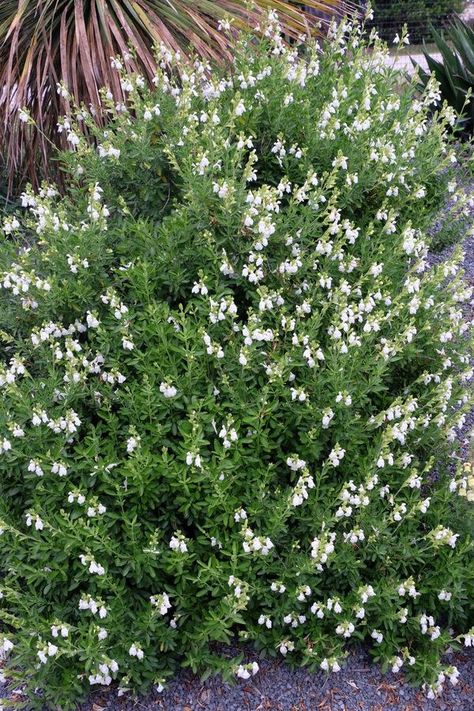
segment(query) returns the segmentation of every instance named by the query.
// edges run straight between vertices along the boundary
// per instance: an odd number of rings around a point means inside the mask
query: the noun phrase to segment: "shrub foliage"
[[[462,12],[464,5],[463,0],[375,0],[371,3],[374,10],[374,19],[373,23],[382,38],[388,42],[392,41],[395,34],[406,24],[409,32],[412,43],[420,43],[424,41],[433,39],[433,27],[440,28],[457,13]]]
[[[473,594],[472,544],[466,507],[474,492],[474,480],[456,453],[455,438],[468,408],[469,346],[461,305],[472,293],[463,281],[459,251],[445,264],[428,268],[426,229],[441,199],[457,188],[450,171],[456,160],[448,134],[455,117],[447,106],[428,121],[439,92],[431,82],[421,98],[383,61],[386,48],[374,39],[369,51],[358,27],[340,26],[322,53],[316,44],[290,49],[282,44],[276,18],[271,15],[264,40],[247,39],[236,46],[233,72],[226,74],[195,61],[174,80],[174,58],[164,51],[152,91],[113,60],[129,102],[109,107],[111,124],[98,130],[84,107],[60,123],[74,151],[63,156],[69,187],[63,198],[50,186],[23,194],[24,213],[4,218],[1,261],[0,552],[4,576],[1,582],[2,649],[9,654],[9,673],[26,679],[33,700],[69,707],[86,689],[118,680],[121,691],[163,685],[181,663],[197,671],[247,679],[259,669],[242,655],[228,659],[219,644],[246,639],[265,653],[336,673],[352,643],[367,639],[376,659],[439,692],[444,677],[457,681],[457,670],[439,661],[448,644],[469,644]],[[81,137],[77,122],[86,122],[98,141],[93,149]]]

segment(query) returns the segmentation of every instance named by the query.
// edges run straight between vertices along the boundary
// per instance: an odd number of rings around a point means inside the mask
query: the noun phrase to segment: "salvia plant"
[[[364,41],[361,28],[342,22],[325,45],[284,46],[276,14],[270,14],[263,39],[248,37],[236,43],[232,71],[227,73],[197,61],[176,73],[173,54],[162,49],[152,91],[138,75],[128,75],[119,56],[112,61],[128,100],[117,105],[104,94],[111,120],[104,131],[81,106],[59,123],[73,150],[62,157],[69,187],[62,197],[51,184],[22,195],[24,211],[4,218],[1,263],[0,527],[2,648],[9,677],[26,685],[30,705],[70,708],[86,691],[117,682],[120,694],[162,687],[180,665],[238,680],[258,674],[258,662],[245,657],[246,642],[262,653],[332,673],[338,673],[351,646],[366,641],[380,664],[422,684],[431,697],[459,678],[457,668],[441,658],[448,646],[472,646],[474,584],[471,503],[474,497],[474,474],[457,451],[456,439],[470,405],[469,324],[462,311],[472,292],[463,280],[460,249],[444,263],[429,267],[427,227],[440,203],[449,193],[462,206],[450,129],[456,115],[446,104],[428,121],[439,95],[434,79],[421,97],[386,62],[387,49],[374,35]],[[79,125],[96,134],[95,148],[84,141]]]

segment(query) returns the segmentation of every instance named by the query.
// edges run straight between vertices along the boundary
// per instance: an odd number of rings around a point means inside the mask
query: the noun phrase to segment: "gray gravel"
[[[465,273],[464,278],[467,283],[474,288],[474,182],[467,182],[464,187],[467,194],[471,196],[472,204],[470,207],[470,220],[463,221],[466,228],[466,236],[462,243],[464,254],[463,268]],[[466,418],[465,426],[460,434],[461,454],[463,460],[469,459],[474,460],[474,408]],[[448,247],[437,253],[433,253],[429,255],[429,261],[432,266],[442,262],[450,257],[457,244]],[[474,324],[474,299],[469,303],[464,305],[463,309],[466,321],[470,321]],[[437,221],[434,226],[433,233],[436,234],[437,230],[441,228],[441,222]],[[474,711],[474,695],[470,709]]]
[[[396,674],[390,673],[382,674],[380,668],[374,664],[366,650],[362,648],[351,653],[340,673],[328,676],[319,672],[312,673],[302,668],[292,669],[284,661],[264,660],[249,652],[244,661],[258,660],[260,670],[256,676],[247,681],[240,681],[232,685],[226,684],[217,676],[202,682],[189,671],[180,671],[162,693],[153,692],[137,698],[118,696],[115,688],[110,688],[92,693],[87,703],[78,706],[77,711],[325,711],[474,711],[474,648],[447,654],[444,661],[459,667],[460,681],[456,687],[446,684],[442,696],[435,700],[428,700],[422,691],[407,684],[402,673]],[[227,651],[234,656],[241,652],[241,648]],[[21,694],[13,694],[16,700],[21,701]]]
[[[203,682],[188,672],[180,672],[161,694],[154,693],[136,700],[117,698],[113,690],[95,695],[89,702],[81,707],[81,711],[132,711],[150,711],[160,709],[166,711],[393,711],[474,711],[474,649],[459,653],[454,653],[446,657],[446,661],[457,666],[461,673],[460,680],[456,688],[447,684],[441,698],[429,702],[421,690],[407,685],[402,674],[382,674],[379,667],[375,666],[366,651],[360,650],[351,654],[341,672],[328,677],[321,673],[311,673],[304,669],[292,669],[282,661],[260,660],[257,655],[248,655],[248,662],[257,659],[261,669],[256,676],[247,681],[241,681],[232,686],[224,683],[217,677]]]
[[[180,671],[162,693],[154,692],[138,698],[127,696],[118,697],[115,687],[92,693],[87,702],[78,706],[78,711],[249,711],[474,711],[474,647],[446,655],[446,662],[457,666],[460,672],[460,680],[456,688],[447,683],[440,699],[429,701],[420,689],[407,684],[402,673],[383,675],[379,667],[373,664],[365,647],[350,654],[340,673],[327,676],[319,672],[312,673],[302,668],[292,669],[281,660],[265,660],[249,650],[244,661],[258,661],[260,670],[254,678],[229,685],[216,676],[204,682],[187,670]],[[466,281],[474,287],[474,235],[468,235],[464,241],[465,258],[464,265]],[[462,455],[466,458],[473,454],[470,432],[474,426],[474,411],[472,411],[461,434]],[[430,256],[431,264],[438,263],[449,257],[454,247],[449,247],[441,252]],[[0,695],[21,701],[21,693],[15,693],[0,682]],[[466,309],[466,319],[474,319],[474,301]],[[242,653],[242,649],[226,650],[232,656]],[[474,185],[468,188],[474,195]]]

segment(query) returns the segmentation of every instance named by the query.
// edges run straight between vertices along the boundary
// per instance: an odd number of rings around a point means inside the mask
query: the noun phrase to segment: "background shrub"
[[[472,375],[462,305],[472,291],[463,283],[459,251],[445,264],[428,269],[426,228],[446,192],[457,192],[451,168],[456,162],[447,130],[455,117],[447,106],[429,122],[426,116],[439,94],[432,83],[420,99],[384,61],[385,48],[376,41],[369,54],[358,29],[342,25],[322,54],[314,43],[302,53],[283,47],[274,17],[263,41],[246,40],[236,47],[232,74],[213,73],[197,61],[174,82],[166,68],[173,57],[163,54],[154,92],[116,66],[129,103],[114,110],[111,126],[100,132],[83,108],[61,124],[76,152],[62,156],[70,187],[62,199],[51,186],[23,194],[24,214],[4,219],[1,261],[1,532],[3,648],[12,674],[27,680],[33,704],[40,705],[32,690],[43,688],[42,702],[69,707],[86,689],[117,680],[123,690],[162,684],[181,663],[197,671],[246,678],[259,668],[220,655],[214,643],[248,639],[267,654],[337,672],[351,643],[370,640],[374,658],[439,692],[444,674],[455,683],[458,672],[439,663],[446,644],[469,643],[473,598],[472,539],[467,504],[474,491],[473,475],[458,462],[454,440],[470,405],[467,385]],[[99,148],[92,150],[80,138],[79,119],[95,130]]]
[[[411,43],[420,43],[424,40],[428,41],[432,40],[431,26],[440,29],[453,14],[462,12],[464,4],[463,0],[374,0],[371,4],[374,11],[373,24],[382,38],[391,43],[397,32],[398,34],[405,23],[408,28]]]

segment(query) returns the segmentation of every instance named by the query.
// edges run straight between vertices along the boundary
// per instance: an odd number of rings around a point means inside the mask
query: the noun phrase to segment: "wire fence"
[[[432,29],[439,30],[448,25],[453,16],[462,12],[466,3],[462,0],[373,0],[372,5],[374,12],[374,19],[368,24],[369,28],[375,27],[382,38],[388,42],[392,42],[396,34],[400,32],[404,24],[407,24],[411,44],[418,44],[424,41],[428,42],[433,39]],[[364,1],[360,5],[367,5]]]

